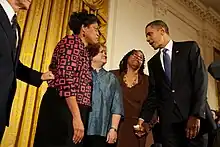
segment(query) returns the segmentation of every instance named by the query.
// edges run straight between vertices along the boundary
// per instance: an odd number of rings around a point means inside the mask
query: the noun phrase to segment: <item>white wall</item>
[[[107,39],[108,55],[108,62],[105,67],[108,69],[117,69],[120,61],[125,54],[133,48],[140,49],[144,52],[147,61],[156,53],[147,43],[145,37],[145,32],[144,32],[146,24],[155,19],[161,19],[165,21],[168,25],[170,29],[171,36],[174,40],[179,41],[190,40],[194,40],[198,42],[201,48],[201,54],[203,55],[206,65],[210,64],[213,59],[213,47],[220,49],[220,16],[215,13],[212,9],[206,7],[197,1],[191,3],[190,0],[183,1],[179,0],[109,0],[110,6],[109,12],[108,33]],[[218,105],[215,82],[210,75],[209,80],[209,87],[208,92],[209,102],[212,108],[217,109]],[[146,68],[145,72],[148,73],[147,68]]]
[[[109,58],[108,63],[106,66],[107,68],[114,69],[118,68],[119,63],[121,59],[126,53],[134,48],[139,49],[140,49],[147,55],[147,59],[153,55],[154,53],[153,49],[148,46],[145,37],[145,32],[144,32],[146,24],[150,21],[148,20],[153,20],[153,14],[152,16],[153,9],[152,2],[142,1],[142,3],[138,3],[138,1],[130,0],[111,0],[110,10],[109,17],[109,27],[107,40],[107,44],[109,52]],[[108,41],[112,39],[112,42]],[[113,25],[112,27],[112,23],[113,21]]]

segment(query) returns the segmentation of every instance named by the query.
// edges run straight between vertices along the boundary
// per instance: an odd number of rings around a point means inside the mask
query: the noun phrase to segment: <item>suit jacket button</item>
[[[175,90],[172,90],[172,93],[175,93]]]

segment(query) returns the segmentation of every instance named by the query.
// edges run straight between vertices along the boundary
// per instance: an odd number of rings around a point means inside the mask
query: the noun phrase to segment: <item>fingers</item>
[[[193,128],[190,136],[191,138],[191,139],[196,137],[198,133],[198,126],[193,126]]]
[[[113,139],[113,138],[108,141],[109,144],[113,144],[116,143],[116,139]]]
[[[138,135],[136,136],[141,137],[145,135],[145,132],[139,132],[141,131],[135,133],[135,135]]]
[[[149,133],[151,128],[149,124],[147,123],[143,123],[145,124],[141,127],[141,131],[146,131],[144,132]]]
[[[106,142],[109,142],[110,138],[110,135],[108,133],[107,137]]]
[[[42,74],[41,79],[42,80],[44,81],[51,80],[55,79],[55,77],[51,71],[49,71],[47,72]]]
[[[116,141],[116,139],[110,138],[107,142],[107,143],[112,144],[114,144]]]
[[[186,132],[186,136],[188,139],[192,139],[193,134],[193,130],[191,129],[187,129]]]
[[[193,129],[187,129],[186,133],[187,135],[185,136],[189,139],[192,139],[196,137],[196,131]]]
[[[109,138],[106,142],[110,144],[114,144],[116,141],[117,140],[113,138]]]
[[[135,135],[139,136],[137,137],[143,137],[141,136],[145,135],[145,131],[146,131],[145,127],[142,125],[134,125],[136,126],[132,126],[134,127]]]
[[[140,131],[144,132],[145,131],[149,131],[142,126],[140,127]]]
[[[187,128],[186,131],[186,137],[190,139],[192,139],[196,137],[198,135],[199,131],[199,126],[195,125],[190,128]]]
[[[139,131],[140,130],[140,126],[142,125],[134,125],[133,127],[135,131]]]
[[[51,71],[49,71],[48,74],[48,79],[54,79],[55,78]]]
[[[79,132],[76,128],[74,131],[73,140],[73,142],[76,144],[79,140]]]
[[[84,136],[84,129],[74,129],[73,142],[76,144],[81,142]]]
[[[55,79],[55,77],[52,73],[51,71],[49,74],[49,78],[51,79]]]
[[[187,123],[186,133],[186,137],[189,139],[193,139],[194,138],[198,135],[200,128],[200,119],[192,116],[190,117],[189,118],[189,119]]]
[[[106,142],[110,144],[112,144],[116,143],[117,139],[117,136],[115,135],[111,135],[110,132],[107,136]]]

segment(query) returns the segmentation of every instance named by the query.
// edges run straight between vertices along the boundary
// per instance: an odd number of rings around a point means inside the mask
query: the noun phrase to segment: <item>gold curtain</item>
[[[72,34],[68,27],[68,23],[69,17],[73,11],[80,11],[85,8],[88,12],[97,15],[101,23],[100,30],[101,33],[100,42],[105,43],[106,41],[108,4],[108,0],[32,0],[31,9],[27,12],[19,12],[18,17],[19,23],[21,27],[22,33],[22,49],[20,59],[24,64],[38,71],[44,72],[48,71],[48,66],[50,62],[52,55],[54,49],[59,40],[67,34]],[[46,90],[47,86],[46,82],[43,83],[39,89],[35,87],[24,83],[18,80],[17,90],[12,109],[10,121],[10,127],[6,129],[2,142],[1,147],[31,147],[33,144],[36,127],[37,123],[38,115],[41,99]]]

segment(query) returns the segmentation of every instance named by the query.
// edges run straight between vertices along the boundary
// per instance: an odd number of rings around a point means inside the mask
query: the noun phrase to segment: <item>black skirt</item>
[[[48,88],[46,92],[43,97],[40,108],[39,114],[36,131],[34,143],[34,147],[83,147],[83,141],[79,144],[74,144],[72,139],[73,135],[72,115],[70,111],[66,102],[65,98],[60,97],[57,90],[54,88]],[[87,107],[79,106],[80,111],[82,120],[85,128],[85,133],[86,131],[87,124],[88,118],[89,108]]]

